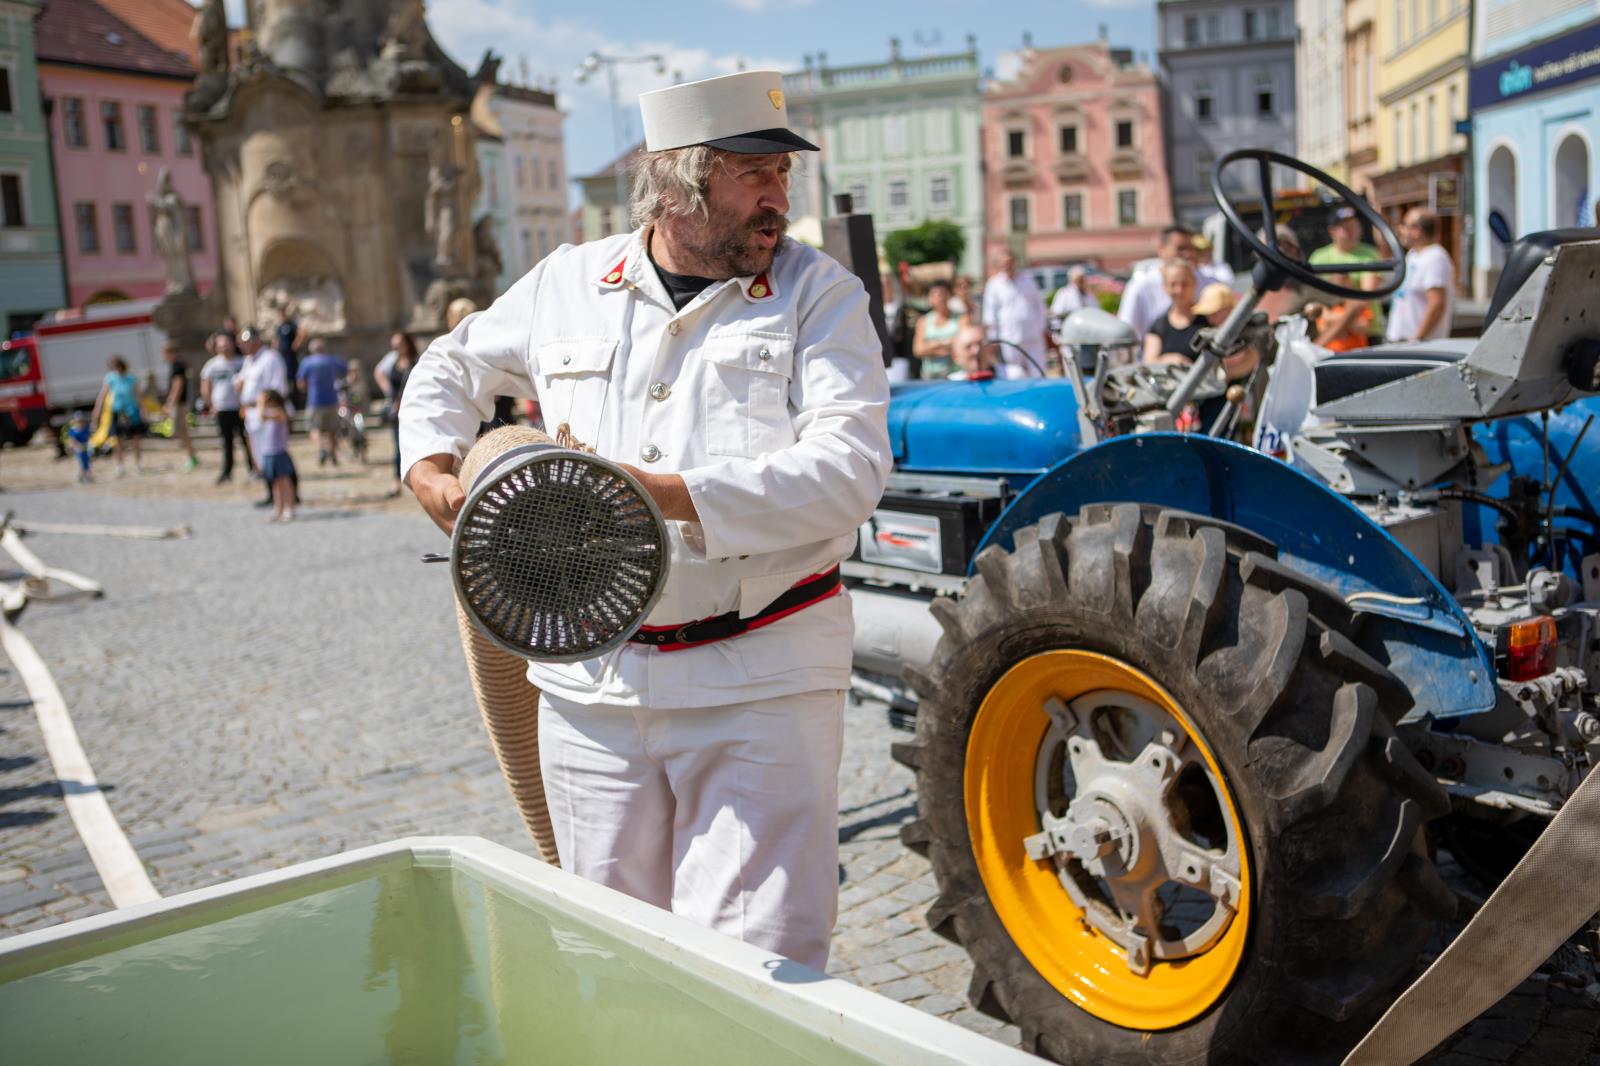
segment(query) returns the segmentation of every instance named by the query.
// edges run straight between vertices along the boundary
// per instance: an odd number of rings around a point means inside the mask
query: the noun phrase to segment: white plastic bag
[[[1314,365],[1331,353],[1309,340],[1307,320],[1297,315],[1282,319],[1275,328],[1278,350],[1275,362],[1269,371],[1269,380],[1258,419],[1253,446],[1259,451],[1293,464],[1292,442],[1297,433],[1318,421],[1311,413],[1317,404]]]

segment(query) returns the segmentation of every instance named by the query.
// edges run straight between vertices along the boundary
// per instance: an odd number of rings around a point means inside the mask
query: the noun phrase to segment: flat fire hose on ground
[[[600,656],[626,642],[655,604],[665,583],[670,557],[664,520],[639,483],[619,467],[568,443],[561,430],[555,439],[527,427],[505,426],[485,434],[469,451],[458,474],[466,495],[452,534],[450,562],[460,634],[476,699],[498,760],[523,819],[546,862],[557,864],[557,853],[540,771],[538,724],[539,690],[527,680],[528,661],[573,662]]]
[[[1396,1066],[1417,1061],[1447,1037],[1485,1011],[1534,973],[1568,938],[1600,910],[1600,772],[1591,772],[1470,922],[1415,983],[1410,986],[1348,1056],[1343,1066]]]

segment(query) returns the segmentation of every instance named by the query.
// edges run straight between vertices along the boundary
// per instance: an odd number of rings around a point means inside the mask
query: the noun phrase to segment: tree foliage
[[[965,249],[965,236],[960,227],[949,220],[928,220],[914,227],[892,231],[883,240],[885,258],[892,267],[903,261],[910,265],[959,261]]]

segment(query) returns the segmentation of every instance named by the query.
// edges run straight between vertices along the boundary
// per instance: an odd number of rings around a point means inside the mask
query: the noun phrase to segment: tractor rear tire
[[[1096,504],[1070,520],[1056,513],[1017,534],[1013,553],[993,546],[981,554],[966,594],[935,609],[945,631],[930,667],[906,672],[920,695],[916,740],[896,746],[896,757],[916,771],[919,816],[901,832],[906,844],[927,850],[941,892],[927,914],[930,927],[965,946],[976,969],[968,995],[977,1008],[1017,1024],[1025,1049],[1066,1064],[1337,1063],[1396,995],[1429,935],[1431,919],[1453,914],[1454,903],[1422,845],[1423,823],[1448,811],[1448,797],[1396,738],[1393,725],[1412,703],[1403,683],[1353,641],[1354,618],[1337,592],[1276,562],[1276,547],[1250,531],[1211,518],[1126,504]],[[1111,964],[1064,971],[1052,952],[1080,937],[1085,950],[1104,952],[1115,944],[1088,924],[1050,857],[1031,861],[1015,842],[984,838],[1002,816],[980,808],[1017,778],[1034,781],[1051,716],[1028,699],[1009,699],[1019,677],[1035,677],[1031,700],[1056,683],[1071,689],[1071,671],[1048,672],[1063,649],[1147,683],[1146,693],[1169,696],[1173,714],[1204,750],[1240,831],[1249,880],[1229,933],[1210,953],[1232,944],[1232,958],[1153,962],[1144,976],[1114,949]],[[1023,876],[1040,888],[1029,929],[1007,927],[1004,884]],[[1158,978],[1183,991],[1158,1011],[1137,986]],[[1003,744],[981,740],[1002,714],[1016,727]],[[1119,981],[1134,993],[1101,1002],[1094,987]],[[1044,816],[1026,810],[1010,824],[1035,834]],[[996,856],[1009,848],[1015,869],[998,869]],[[1188,976],[1210,965],[1209,986]]]

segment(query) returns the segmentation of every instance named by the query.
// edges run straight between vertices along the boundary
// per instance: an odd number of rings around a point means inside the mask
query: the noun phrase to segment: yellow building
[[[1347,0],[1344,13],[1345,55],[1344,59],[1347,182],[1353,190],[1371,198],[1373,177],[1383,169],[1378,158],[1375,113],[1377,109],[1375,27],[1379,6],[1378,0]]]
[[[1376,109],[1375,143],[1376,157],[1371,191],[1376,205],[1395,221],[1411,207],[1426,207],[1441,215],[1441,242],[1457,264],[1462,264],[1461,228],[1466,138],[1456,132],[1456,122],[1467,118],[1467,83],[1470,16],[1468,0],[1377,0],[1373,14]]]

